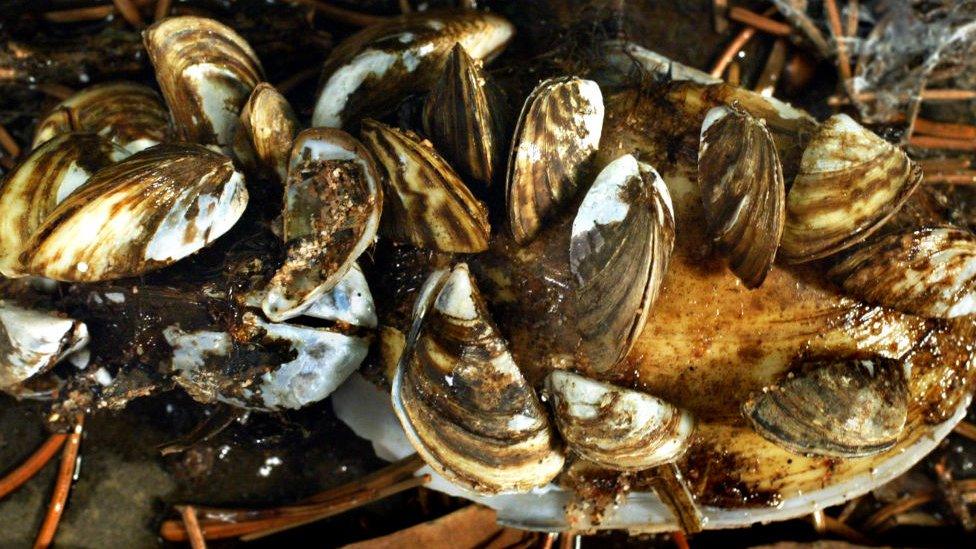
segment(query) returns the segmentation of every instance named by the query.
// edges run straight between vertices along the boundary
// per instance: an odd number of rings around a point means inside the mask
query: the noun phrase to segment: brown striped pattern
[[[78,185],[82,183],[98,170],[128,156],[128,152],[98,135],[87,133],[66,133],[52,138],[33,151],[7,178],[0,189],[0,273],[10,277],[24,274],[19,258],[29,238],[65,196],[64,184]]]
[[[501,151],[504,127],[503,114],[505,104],[479,63],[471,58],[460,44],[456,44],[447,61],[443,74],[431,91],[425,103],[423,112],[424,130],[439,150],[466,176],[483,184],[480,195],[485,196],[491,184]]]
[[[421,248],[447,252],[474,253],[487,249],[490,230],[486,206],[476,199],[460,178],[431,145],[412,132],[391,127],[368,119],[363,125],[362,138],[377,160],[386,186],[386,212],[382,227],[384,234],[396,240],[407,242]]]
[[[526,100],[518,121],[508,165],[506,196],[510,229],[517,242],[523,243],[535,236],[544,221],[575,195],[598,147],[603,121],[603,106],[601,98],[598,106],[590,102],[592,98],[581,95],[581,86],[594,83],[573,77],[562,77],[547,80],[539,84]]]
[[[794,373],[779,384],[765,389],[761,394],[743,405],[743,413],[760,435],[794,452],[836,457],[861,457],[883,452],[895,444],[905,425],[908,405],[908,394],[901,364],[894,360],[877,357],[870,359],[840,360],[802,364]]]
[[[698,177],[709,235],[728,259],[731,270],[751,289],[761,285],[773,265],[784,227],[785,215],[785,189],[782,169],[773,139],[763,123],[742,111],[720,107],[723,113],[702,135],[699,150]]]
[[[301,127],[297,117],[287,99],[268,83],[262,82],[255,87],[240,114],[241,130],[235,140],[235,147],[239,158],[246,156],[239,149],[253,151],[254,159],[265,174],[282,182],[287,177],[288,161],[294,139]]]
[[[154,24],[144,31],[144,41],[150,59],[155,68],[157,80],[170,111],[180,138],[184,141],[226,147],[231,146],[240,111],[255,86],[263,80],[263,70],[256,55],[246,41],[230,28],[214,20],[195,16],[169,17]],[[219,91],[221,99],[230,103],[216,106],[203,100],[201,85],[208,89]],[[197,80],[192,79],[189,71],[195,71]],[[198,80],[204,75],[207,82],[203,83]],[[220,69],[205,68],[212,64]]]

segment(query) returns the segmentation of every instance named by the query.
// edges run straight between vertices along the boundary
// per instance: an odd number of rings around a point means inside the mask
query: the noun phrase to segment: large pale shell
[[[835,360],[805,364],[798,373],[792,373],[779,384],[766,388],[761,394],[743,405],[743,412],[758,434],[796,453],[845,457],[867,456],[883,452],[895,444],[905,425],[908,405],[907,389],[901,364],[894,360],[878,357],[870,359]]]
[[[687,448],[694,429],[694,420],[691,414],[651,395],[597,381],[570,372],[555,370],[548,376],[546,384],[550,394],[557,427],[569,448],[590,461],[614,470],[642,470],[673,461],[682,455]]]
[[[429,143],[410,131],[393,128],[372,120],[363,122],[362,138],[376,158],[384,176],[386,205],[383,232],[394,239],[411,243],[417,247],[448,252],[473,253],[487,250],[490,229],[487,210],[484,204],[477,200],[460,178]]]
[[[372,158],[360,142],[341,130],[329,128],[315,128],[304,131],[296,138],[290,161],[289,173],[285,188],[284,239],[288,248],[287,258],[270,283],[262,308],[269,319],[279,321],[299,313],[310,306],[324,293],[332,289],[374,239],[379,226],[383,200],[378,174]]]
[[[239,115],[253,88],[264,79],[260,62],[248,43],[230,28],[214,20],[195,16],[169,17],[154,24],[144,31],[144,40],[149,57],[155,68],[157,80],[170,111],[179,136],[182,140],[208,145],[217,145],[229,154],[240,122]]]
[[[499,16],[479,11],[413,13],[382,24],[370,26],[345,40],[335,48],[324,64],[318,98],[312,120],[313,126],[340,127],[358,124],[361,118],[379,116],[391,110],[409,94],[425,92],[438,80],[451,49],[458,43],[476,60],[489,59],[499,53],[512,37],[515,27]]]
[[[39,122],[35,132],[32,147],[36,148],[57,135],[72,132],[92,132],[110,140],[134,153],[154,145],[170,140],[171,132],[169,114],[158,93],[149,87],[134,82],[113,82],[90,86],[74,94],[57,105]]]
[[[564,459],[540,402],[514,362],[505,342],[492,322],[466,265],[460,264],[450,271],[440,270],[431,275],[421,292],[414,310],[414,323],[394,378],[392,395],[395,411],[411,443],[429,465],[451,481],[481,493],[520,492],[548,483],[561,470]]]
[[[783,231],[785,216],[785,187],[781,164],[772,137],[763,122],[742,111],[720,106],[709,110],[702,125],[698,164],[698,177],[709,235],[728,258],[731,270],[750,288],[759,287],[772,267]]]
[[[626,356],[644,326],[650,308],[656,299],[669,262],[674,242],[675,221],[669,191],[658,173],[649,165],[641,164],[629,153],[608,164],[599,174],[584,198],[573,222],[569,256],[571,272],[577,285],[574,296],[577,314],[576,327],[581,337],[580,350],[588,365],[598,371],[609,369]]]
[[[902,150],[890,144],[843,114],[838,114],[825,121],[811,139],[803,154],[799,172],[786,198],[786,221],[779,255],[788,262],[799,263],[821,258],[845,249],[862,240],[879,228],[904,204],[921,181],[921,170]]]
[[[427,97],[423,110],[424,130],[439,150],[466,176],[483,184],[486,191],[491,185],[495,170],[499,164],[504,128],[504,100],[483,71],[480,62],[473,60],[460,43],[453,49],[447,61],[444,72]]]
[[[28,239],[54,209],[73,192],[80,187],[98,170],[128,156],[128,151],[97,135],[86,133],[69,133],[56,135],[36,149],[10,173],[0,189],[0,274],[7,277],[15,277],[25,273],[20,261],[20,256]]]
[[[262,82],[255,87],[241,112],[240,118],[241,124],[240,130],[252,149],[257,161],[263,170],[283,181],[287,178],[289,157],[292,149],[293,141],[300,130],[300,124],[291,106],[285,97],[270,84]],[[243,155],[238,151],[238,157]]]
[[[856,249],[828,272],[847,292],[863,301],[926,317],[951,318],[976,313],[976,239],[970,231],[946,227],[903,231],[885,236]]]
[[[563,77],[545,80],[536,87],[524,104],[517,125],[508,164],[506,198],[510,228],[517,242],[522,243],[529,240],[537,233],[545,219],[557,211],[562,204],[573,197],[580,185],[580,181],[598,148],[602,132],[604,113],[603,97],[599,87],[595,82],[574,77]]]
[[[0,390],[11,391],[25,381],[47,370],[67,356],[82,349],[89,340],[88,330],[84,323],[52,313],[26,309],[0,299]]]
[[[28,273],[58,280],[88,282],[134,276],[169,265],[201,249],[229,230],[241,216],[247,204],[248,194],[241,174],[235,171],[230,159],[201,146],[173,144],[153,147],[96,172],[85,184],[54,209],[27,244],[22,259]]]

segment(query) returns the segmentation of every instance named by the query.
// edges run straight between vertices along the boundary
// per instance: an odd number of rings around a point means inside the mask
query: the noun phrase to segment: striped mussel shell
[[[885,141],[844,114],[837,114],[826,120],[812,137],[803,154],[799,171],[786,198],[786,222],[781,244],[780,257],[791,263],[801,263],[832,255],[863,240],[879,228],[902,207],[921,182],[922,171],[902,150]]]
[[[929,227],[916,230],[904,230],[883,236],[857,248],[831,268],[828,275],[842,286],[847,293],[867,303],[879,305],[915,315],[932,318],[952,318],[976,313],[976,238],[971,231],[949,227]]]
[[[416,247],[446,252],[475,253],[487,250],[490,231],[487,207],[471,193],[460,177],[429,143],[411,131],[394,128],[372,120],[363,122],[362,138],[375,157],[382,173],[385,187],[386,211],[382,228],[384,234],[395,240],[411,243]]]
[[[311,306],[320,296],[334,287],[374,239],[379,226],[383,203],[380,178],[372,157],[360,142],[342,130],[330,128],[314,128],[302,131],[294,141],[285,188],[283,235],[288,256],[269,284],[262,308],[269,319],[280,321],[297,314]]]
[[[764,122],[738,109],[721,106],[709,110],[702,125],[698,162],[698,178],[709,235],[722,253],[728,257],[730,269],[751,289],[760,286],[772,267],[784,228],[785,214],[785,186],[782,168],[774,141]]]
[[[301,129],[297,116],[286,98],[268,83],[262,82],[254,88],[240,115],[240,126],[235,149],[238,158],[252,157],[262,172],[282,182],[287,178],[289,158],[294,139]]]
[[[21,257],[26,273],[63,281],[89,282],[135,276],[167,266],[198,251],[228,231],[242,215],[247,203],[248,195],[242,175],[236,171],[230,159],[201,146],[185,144],[171,144],[152,147],[96,172],[85,183],[58,205],[32,235]]]
[[[512,24],[497,15],[472,10],[467,11],[412,13],[381,24],[370,26],[348,38],[336,47],[325,62],[312,120],[313,126],[346,127],[357,125],[363,117],[378,117],[392,110],[408,95],[427,92],[441,74],[454,44],[460,44],[474,60],[488,60],[498,54],[515,34]]]
[[[598,381],[567,371],[555,370],[548,376],[546,383],[557,427],[568,448],[588,460],[612,470],[643,470],[678,459],[688,448],[696,423],[690,413],[651,395]]]
[[[484,188],[480,194],[484,196],[491,185],[502,154],[505,125],[505,103],[499,89],[494,86],[478,61],[473,60],[460,43],[455,45],[448,59],[443,73],[427,97],[423,111],[424,131],[440,152],[467,177],[482,184]]]
[[[229,27],[211,19],[193,16],[169,17],[154,24],[144,31],[143,36],[148,55],[155,69],[156,77],[170,111],[178,135],[182,140],[207,145],[216,145],[229,154],[240,122],[239,116],[254,87],[263,80],[263,70],[255,53],[246,41]]]
[[[33,140],[32,148],[36,148],[58,135],[73,132],[91,132],[108,139],[134,153],[171,139],[171,130],[169,114],[159,94],[154,90],[141,84],[130,82],[111,82],[91,86],[77,92],[57,105],[38,123]]]
[[[451,269],[436,270],[427,280],[415,305],[413,324],[393,380],[392,397],[395,411],[412,445],[431,467],[450,481],[480,493],[520,492],[549,483],[561,470],[564,459],[546,413],[533,389],[526,381],[510,353],[506,342],[490,318],[486,306],[466,265],[460,264]]]
[[[598,175],[583,200],[573,221],[569,254],[570,271],[575,283],[576,328],[580,336],[580,349],[589,366],[596,371],[607,370],[623,359],[642,330],[668,268],[675,237],[675,220],[670,194],[661,176],[649,165],[638,162],[631,154],[625,154],[608,164]]]
[[[51,212],[77,189],[85,184],[95,172],[127,157],[129,152],[108,140],[92,133],[67,133],[54,136],[32,151],[8,176],[0,189],[0,274],[7,277],[16,277],[26,274],[20,258],[29,239]]]
[[[0,390],[14,392],[23,383],[38,375],[43,373],[68,356],[83,349],[89,341],[89,333],[85,323],[51,312],[28,309],[8,301],[0,300]]]
[[[523,243],[533,238],[542,226],[543,221],[557,212],[561,206],[574,197],[599,146],[604,118],[604,104],[601,90],[596,82],[575,77],[559,77],[542,81],[526,99],[518,120],[508,161],[506,188],[506,199],[510,229],[517,242]]]
[[[759,435],[795,453],[841,457],[862,457],[880,453],[892,447],[897,441],[905,426],[908,406],[908,392],[902,365],[899,361],[880,357],[815,361],[802,364],[777,384],[764,388],[760,394],[743,405],[743,413]]]

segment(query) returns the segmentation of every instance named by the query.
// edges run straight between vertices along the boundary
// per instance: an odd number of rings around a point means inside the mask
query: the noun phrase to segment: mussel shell
[[[332,289],[374,239],[379,226],[383,203],[379,176],[372,158],[360,142],[341,130],[329,128],[313,128],[302,132],[295,140],[290,161],[288,179],[285,186],[284,237],[289,252],[284,264],[270,282],[262,308],[269,319],[277,321],[296,315],[309,307],[324,293]]]
[[[476,60],[489,59],[499,53],[512,37],[515,27],[499,16],[479,11],[454,11],[450,12],[411,13],[386,23],[371,26],[348,38],[334,49],[324,64],[317,101],[312,119],[313,126],[346,127],[356,124],[364,117],[377,117],[390,111],[409,94],[426,92],[437,80],[453,47],[458,43]]]
[[[427,141],[412,132],[391,127],[371,119],[363,123],[362,138],[374,155],[384,176],[386,205],[382,231],[387,237],[423,248],[446,252],[475,253],[487,249],[490,230],[486,205],[477,200],[458,175]]]
[[[0,390],[8,391],[15,390],[19,384],[49,369],[62,359],[84,347],[89,339],[88,329],[84,323],[52,313],[27,309],[0,299]]]
[[[602,132],[604,113],[603,96],[596,82],[575,77],[560,77],[542,81],[526,99],[517,124],[507,169],[506,198],[510,228],[517,242],[522,243],[531,239],[539,230],[544,220],[556,212],[562,204],[573,198],[598,148]]]
[[[938,318],[951,318],[976,313],[976,238],[970,231],[948,227],[931,227],[918,230],[902,231],[884,236],[856,249],[828,272],[849,294],[868,303],[880,305],[918,316]]]
[[[393,381],[392,396],[395,411],[411,443],[428,464],[452,482],[481,493],[520,492],[548,483],[561,470],[564,459],[539,400],[513,360],[506,343],[490,319],[485,305],[466,266],[461,264],[450,270],[435,271],[424,286],[415,307],[414,322]]]
[[[20,258],[26,243],[34,232],[54,209],[72,193],[87,182],[93,173],[128,156],[128,151],[97,135],[88,133],[69,133],[57,135],[37,148],[10,173],[0,188],[0,273],[9,278],[25,274]]]
[[[599,174],[584,198],[573,222],[569,254],[569,266],[576,285],[574,293],[577,316],[575,324],[581,339],[577,355],[596,371],[603,371],[611,368],[625,357],[644,326],[650,308],[656,299],[669,263],[675,236],[675,219],[669,191],[660,175],[649,165],[639,163],[632,155],[626,154],[609,163]]]
[[[180,138],[185,141],[218,146],[229,153],[240,123],[239,115],[253,88],[263,80],[263,70],[255,53],[246,41],[230,28],[214,20],[195,16],[179,16],[164,19],[147,28],[143,33],[146,49],[156,72],[156,77]]]
[[[309,307],[302,309],[294,309],[282,317],[281,321],[303,317],[340,322],[353,326],[368,328],[375,328],[378,322],[373,297],[364,274],[357,263],[353,263],[350,269],[342,276],[334,287],[320,296]],[[244,301],[246,306],[260,308],[267,295],[266,290],[248,293]]]
[[[134,153],[171,139],[171,131],[169,114],[159,94],[149,87],[133,82],[112,82],[87,87],[56,105],[38,124],[33,139],[32,148],[36,148],[59,134],[74,132],[91,132],[108,139]]]
[[[546,384],[552,403],[556,424],[569,449],[589,460],[612,470],[643,470],[678,459],[687,449],[694,431],[694,420],[691,414],[667,402],[644,393],[593,380],[570,372],[555,370],[548,376]]]
[[[786,198],[786,222],[781,244],[780,258],[792,263],[800,263],[817,259],[839,252],[861,241],[879,228],[901,208],[921,182],[922,171],[902,150],[890,144],[843,114],[838,114],[825,121],[804,150],[799,171]]]
[[[505,125],[504,117],[506,106],[500,92],[492,83],[478,61],[474,61],[459,42],[451,52],[443,73],[427,97],[423,111],[424,131],[440,151],[466,176],[483,184],[486,191],[491,184],[502,153]]]
[[[908,394],[902,366],[898,361],[879,357],[867,359],[834,360],[804,364],[798,372],[789,374],[782,382],[767,388],[759,395],[743,404],[743,413],[758,433],[769,440],[793,452],[826,456],[849,457],[869,456],[885,451],[896,443],[906,423],[908,403]]]
[[[153,147],[98,171],[82,186],[56,207],[29,240],[21,259],[28,273],[57,280],[87,282],[134,276],[169,265],[201,249],[229,230],[241,216],[247,204],[248,194],[241,174],[235,171],[229,158],[198,145],[172,144]]]
[[[294,140],[300,129],[299,121],[287,99],[270,84],[262,82],[254,88],[240,115],[240,137],[247,141],[238,145],[240,149],[249,145],[260,167],[280,181],[284,181],[287,177],[289,158]],[[237,156],[244,156],[239,150]]]
[[[783,231],[785,218],[785,185],[781,165],[773,138],[762,121],[742,111],[722,106],[709,110],[702,126],[698,165],[698,178],[708,231],[716,245],[728,256],[731,270],[751,289],[760,286],[772,267]]]

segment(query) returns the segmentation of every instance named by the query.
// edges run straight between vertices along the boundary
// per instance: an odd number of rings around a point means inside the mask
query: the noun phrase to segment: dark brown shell
[[[782,168],[773,139],[763,122],[742,111],[722,106],[709,111],[702,126],[698,168],[698,177],[709,234],[722,252],[727,255],[731,269],[749,289],[760,286],[773,265],[784,227],[785,215],[785,188]]]

